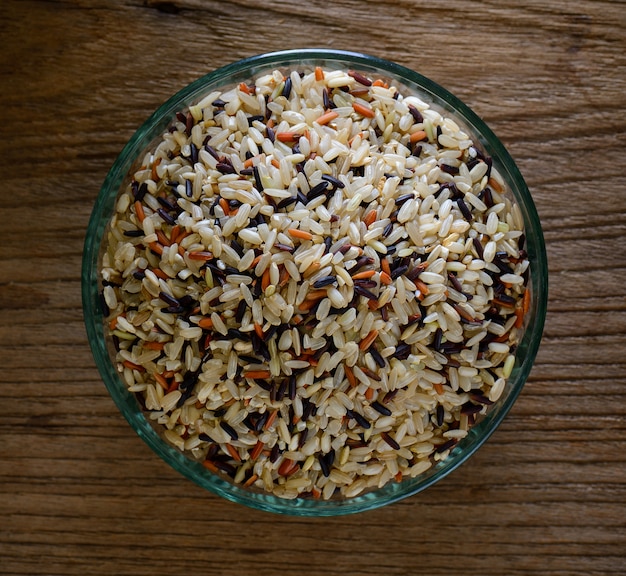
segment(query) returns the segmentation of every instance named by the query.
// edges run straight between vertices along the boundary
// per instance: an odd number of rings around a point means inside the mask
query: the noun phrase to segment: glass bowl
[[[512,407],[530,373],[541,339],[547,307],[547,260],[540,222],[532,198],[518,169],[502,143],[478,116],[457,98],[430,80],[411,70],[391,62],[363,54],[333,50],[310,49],[278,52],[253,57],[222,67],[191,83],[159,107],[137,131],[123,149],[106,177],[95,204],[88,227],[82,263],[82,294],[84,315],[88,337],[97,366],[112,398],[135,432],[170,466],[202,487],[226,499],[258,509],[278,513],[305,516],[329,516],[353,513],[380,507],[417,493],[439,481],[464,462],[488,439]],[[386,78],[395,84],[419,93],[420,97],[456,120],[488,154],[520,207],[525,225],[526,247],[530,264],[528,286],[531,296],[523,334],[517,348],[515,365],[500,398],[455,446],[446,459],[438,462],[427,471],[413,478],[387,484],[381,488],[349,498],[328,500],[306,498],[286,499],[241,487],[210,471],[165,441],[146,418],[135,395],[129,392],[115,366],[111,339],[107,334],[101,301],[102,285],[99,270],[105,229],[114,211],[118,195],[147,148],[168,128],[177,113],[216,89],[235,85],[276,69],[300,69],[304,66],[351,70]]]

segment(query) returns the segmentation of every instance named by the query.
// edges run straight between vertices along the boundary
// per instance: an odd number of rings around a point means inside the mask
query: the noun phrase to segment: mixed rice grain
[[[522,216],[492,162],[454,119],[429,106],[421,97],[355,71],[315,69],[271,73],[209,95],[178,114],[167,131],[144,157],[118,202],[107,232],[101,270],[103,301],[120,374],[165,439],[210,470],[240,485],[284,497],[351,497],[391,482],[425,473],[435,462],[445,459],[472,426],[505,391],[529,304],[528,271]]]

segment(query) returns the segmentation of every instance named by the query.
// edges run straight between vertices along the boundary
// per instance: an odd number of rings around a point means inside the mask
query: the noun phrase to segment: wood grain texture
[[[270,576],[279,573],[374,575],[445,574],[580,576],[626,573],[626,310],[624,239],[626,235],[626,4],[607,0],[450,1],[441,3],[412,0],[335,1],[237,0],[5,0],[0,35],[0,156],[4,164],[0,266],[0,392],[5,416],[0,422],[0,574],[93,575],[175,573]],[[265,51],[308,46],[331,47],[371,53],[409,66],[448,88],[481,115],[509,148],[532,190],[544,228],[550,265],[550,301],[544,340],[532,376],[507,420],[472,459],[433,488],[387,508],[355,516],[321,520],[275,516],[231,504],[201,490],[169,469],[134,435],[106,393],[91,356],[83,326],[80,297],[81,252],[89,214],[106,172],[130,135],[161,102],[190,81],[224,63]]]

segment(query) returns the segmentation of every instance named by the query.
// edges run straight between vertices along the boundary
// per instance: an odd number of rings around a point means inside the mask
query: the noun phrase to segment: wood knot
[[[172,14],[177,14],[181,11],[181,7],[174,2],[166,0],[147,0],[144,4],[146,7],[155,9],[161,13]]]

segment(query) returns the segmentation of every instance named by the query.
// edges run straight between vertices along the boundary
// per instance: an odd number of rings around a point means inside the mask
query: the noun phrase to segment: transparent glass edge
[[[99,309],[97,262],[100,244],[120,187],[135,158],[147,146],[146,133],[161,123],[161,130],[179,109],[186,106],[205,89],[207,82],[220,82],[227,77],[232,84],[232,73],[243,79],[258,74],[260,69],[274,65],[305,64],[323,60],[359,65],[371,70],[378,69],[398,77],[401,82],[412,81],[431,96],[436,104],[452,107],[451,112],[458,115],[482,136],[481,143],[496,151],[499,160],[509,174],[509,179],[517,184],[522,198],[515,196],[524,211],[526,226],[530,223],[534,234],[526,239],[532,261],[535,254],[531,275],[534,332],[526,331],[521,342],[528,348],[524,359],[515,368],[511,378],[524,382],[531,370],[541,339],[547,305],[547,264],[544,240],[537,211],[529,191],[515,163],[500,141],[484,122],[465,104],[438,84],[410,69],[375,57],[353,52],[309,49],[277,52],[248,58],[223,67],[200,78],[170,98],[152,114],[136,132],[120,153],[104,181],[89,222],[83,257],[82,284],[83,306],[88,337],[99,371],[112,398],[129,423],[153,451],[184,476],[212,492],[231,501],[274,513],[305,516],[330,516],[360,512],[377,508],[416,494],[448,474],[466,461],[489,437],[505,417],[522,390],[523,384],[516,383],[498,412],[488,416],[469,432],[467,446],[461,441],[453,451],[457,455],[438,464],[435,471],[419,481],[410,480],[347,500],[332,501],[284,500],[273,496],[243,490],[214,475],[206,475],[204,468],[165,443],[147,421],[134,398],[126,389],[114,368],[104,344],[103,316]],[[117,382],[117,387],[108,382]]]

